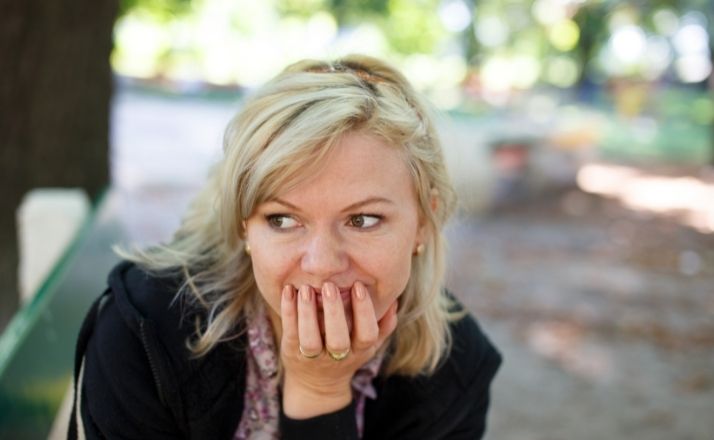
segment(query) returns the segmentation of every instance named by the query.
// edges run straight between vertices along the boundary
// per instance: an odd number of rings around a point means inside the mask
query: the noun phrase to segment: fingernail
[[[364,299],[366,295],[365,291],[366,289],[364,285],[358,282],[356,283],[355,284],[355,289],[356,297],[361,300],[363,300]]]
[[[309,286],[303,285],[300,289],[300,296],[303,301],[308,302],[311,300],[311,289]]]
[[[285,285],[283,289],[283,295],[286,301],[291,301],[294,299],[294,291],[291,285]]]
[[[322,289],[323,296],[331,300],[335,298],[336,298],[335,286],[331,283],[324,283]]]

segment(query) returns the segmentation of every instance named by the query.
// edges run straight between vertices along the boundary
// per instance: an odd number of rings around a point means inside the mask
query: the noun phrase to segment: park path
[[[574,191],[484,218],[461,218],[450,228],[452,269],[449,284],[474,311],[507,359],[494,385],[489,439],[711,439],[714,434],[714,267],[714,235],[705,236],[670,221],[631,212],[615,203]],[[570,206],[580,206],[575,214]]]
[[[714,428],[714,235],[703,235],[669,220],[631,211],[616,203],[572,189],[515,207],[479,215],[462,213],[447,229],[451,244],[448,285],[475,314],[506,360],[494,384],[488,438],[498,440],[621,439],[712,439]],[[211,101],[143,94],[120,88],[115,98],[112,135],[113,179],[126,207],[122,221],[131,237],[141,244],[168,238],[179,221],[179,216],[204,179],[209,165],[219,157],[222,130],[238,106],[236,101]],[[481,139],[480,134],[466,124],[459,124],[461,139]],[[474,169],[483,168],[483,163],[473,163]],[[465,187],[461,191],[479,191]]]

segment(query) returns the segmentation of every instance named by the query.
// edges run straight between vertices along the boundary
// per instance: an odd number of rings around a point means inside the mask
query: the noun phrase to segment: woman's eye
[[[293,218],[287,215],[279,214],[265,216],[267,221],[270,226],[276,229],[289,229],[298,226],[298,222]]]
[[[359,228],[365,229],[370,228],[377,225],[381,221],[381,216],[361,214],[350,217],[349,224],[354,227]]]

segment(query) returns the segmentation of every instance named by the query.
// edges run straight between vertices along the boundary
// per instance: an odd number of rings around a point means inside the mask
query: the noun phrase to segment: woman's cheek
[[[376,298],[374,298],[375,313],[380,320],[389,308],[393,301],[397,299],[404,291],[408,283],[411,272],[411,258],[396,261],[389,265],[385,264],[381,266],[381,275],[378,279]]]
[[[260,251],[253,250],[253,272],[256,282],[258,288],[262,297],[276,312],[280,312],[280,296],[282,287],[286,278],[283,270],[284,264],[280,259],[261,251],[268,248],[261,248]]]

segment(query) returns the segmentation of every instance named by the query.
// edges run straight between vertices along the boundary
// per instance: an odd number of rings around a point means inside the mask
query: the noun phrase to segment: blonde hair
[[[426,222],[429,232],[423,253],[414,257],[409,281],[399,301],[398,326],[392,338],[385,374],[414,375],[433,372],[450,347],[449,322],[458,316],[450,312],[450,302],[442,287],[445,268],[445,244],[441,229],[454,210],[455,195],[447,175],[440,144],[426,106],[401,74],[383,62],[370,57],[353,55],[333,62],[303,61],[290,66],[256,93],[228,125],[224,140],[224,158],[214,169],[206,186],[189,208],[181,226],[170,243],[143,250],[120,253],[151,272],[181,271],[184,282],[178,295],[205,309],[208,313],[197,325],[196,338],[189,345],[196,355],[203,355],[220,342],[234,337],[242,331],[243,318],[254,312],[260,301],[249,257],[243,252],[244,222],[262,202],[297,184],[307,169],[318,166],[340,137],[349,131],[361,131],[381,138],[403,151],[415,185],[422,217]]]

